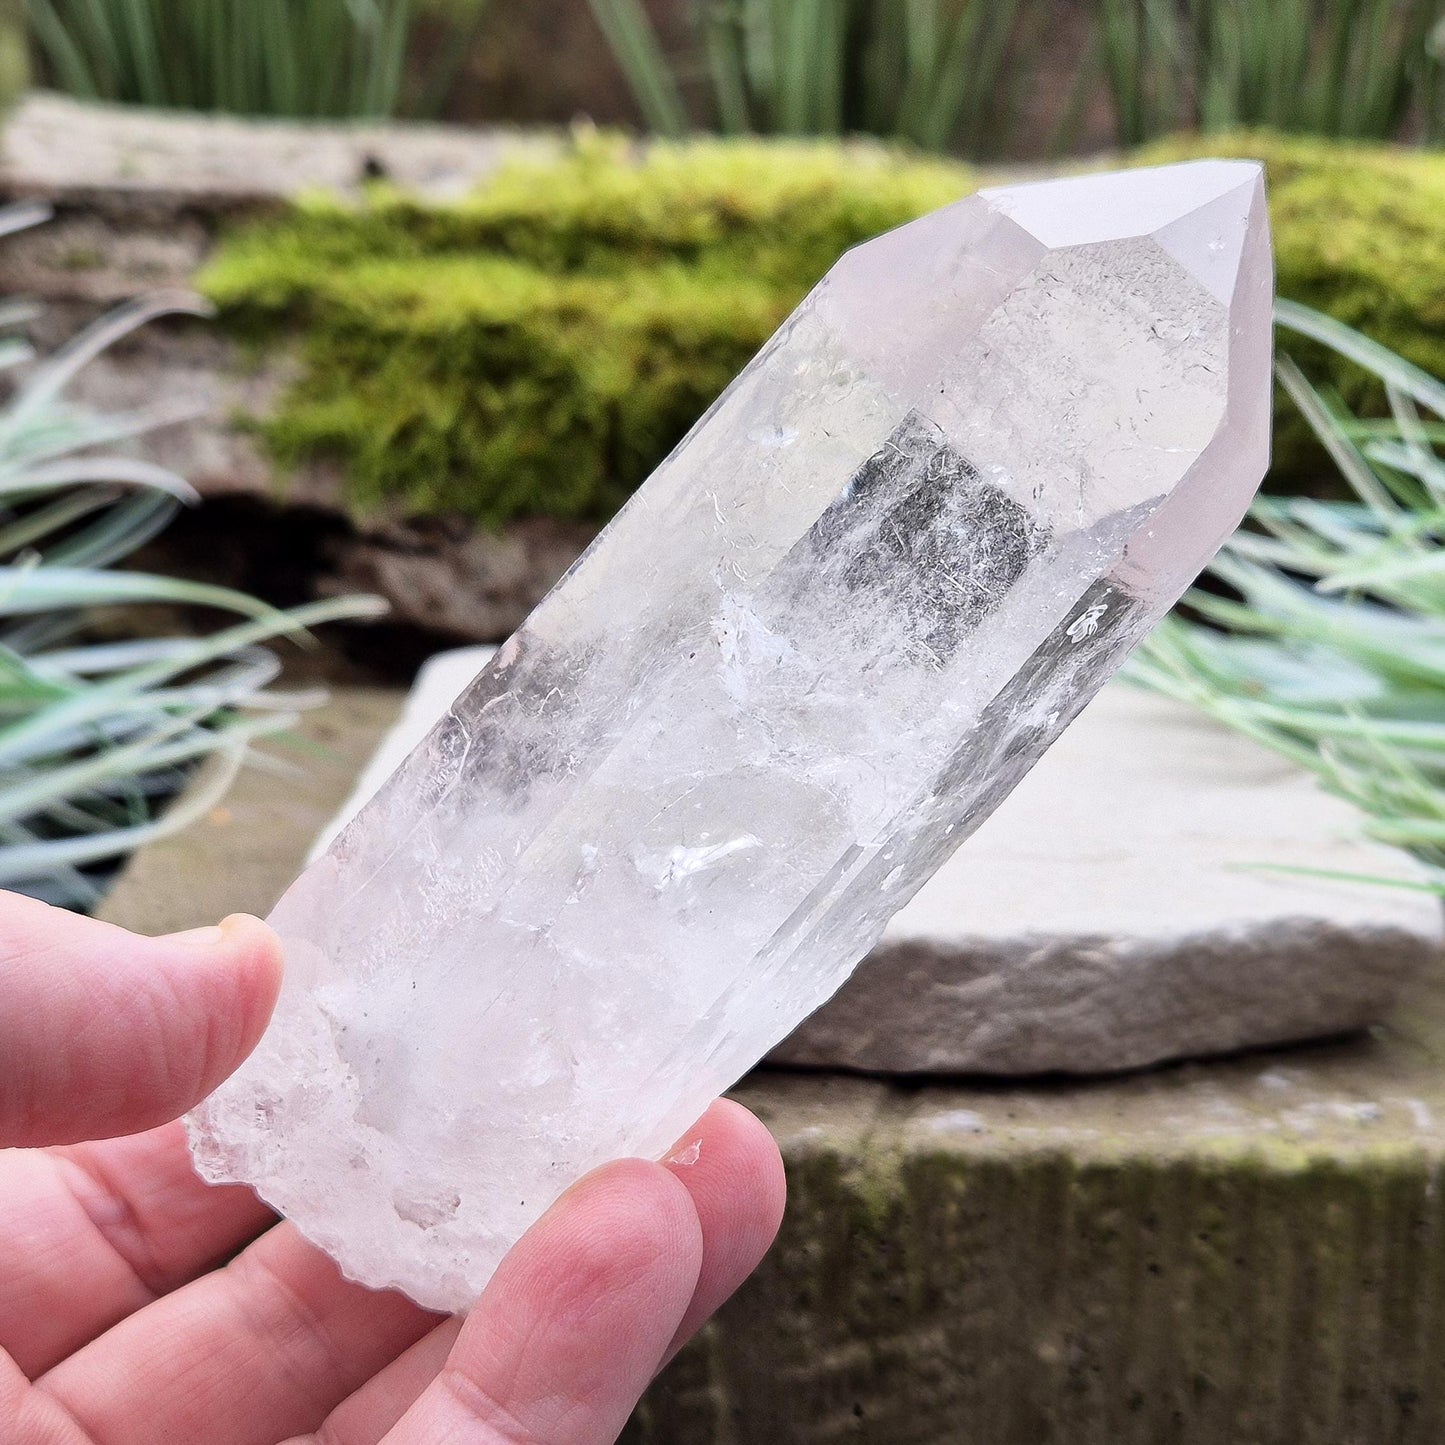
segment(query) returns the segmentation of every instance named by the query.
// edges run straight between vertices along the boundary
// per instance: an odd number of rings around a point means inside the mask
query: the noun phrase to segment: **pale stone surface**
[[[982,193],[854,250],[832,271],[271,916],[287,947],[287,976],[273,1023],[252,1057],[192,1118],[193,1150],[207,1178],[249,1181],[357,1277],[447,1309],[466,1305],[522,1230],[576,1177],[612,1157],[661,1152],[703,1107],[840,986],[894,914],[1019,780],[1236,525],[1267,463],[1272,275],[1260,169],[1248,163],[1210,162]]]
[[[1290,867],[1416,881],[1421,873],[1404,854],[1363,840],[1361,815],[1275,755],[1167,699],[1117,683],[1104,691],[1001,808],[900,913],[845,988],[772,1053],[777,1062],[889,1072],[1028,1074],[1057,1071],[1095,1073],[1346,1032],[1378,1021],[1408,985],[1440,965],[1442,910],[1434,894],[1270,871]]]
[[[560,136],[543,131],[394,123],[247,119],[85,103],[54,93],[36,92],[27,97],[5,126],[0,181],[10,189],[31,194],[102,187],[129,192],[136,200],[181,192],[212,196],[217,203],[299,195],[319,188],[357,194],[378,173],[415,192],[441,198],[467,193],[493,173],[504,159],[521,151],[550,155],[561,146]]]
[[[886,1073],[983,1074],[1098,1073],[1352,1031],[1382,1018],[1406,986],[1440,964],[1443,914],[1432,894],[1283,872],[1288,869],[1413,881],[1422,874],[1406,855],[1364,840],[1361,815],[1276,755],[1175,701],[1118,682],[1106,687],[993,816],[892,919],[880,941],[840,990],[768,1056],[774,1063]],[[316,838],[315,859],[470,683],[493,650],[474,647],[433,657],[341,809]]]

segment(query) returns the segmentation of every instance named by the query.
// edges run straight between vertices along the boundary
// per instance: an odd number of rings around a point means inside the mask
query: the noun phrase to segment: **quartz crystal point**
[[[508,1247],[565,1187],[594,1166],[623,1155],[657,1156],[731,1083],[840,986],[894,913],[1012,788],[1236,526],[1267,464],[1270,396],[1272,265],[1260,168],[1249,162],[1206,162],[987,190],[860,247],[842,258],[319,861],[291,887],[271,917],[287,950],[284,992],[257,1051],[190,1119],[194,1159],[210,1181],[247,1181],[363,1283],[394,1286],[438,1309],[468,1307]]]

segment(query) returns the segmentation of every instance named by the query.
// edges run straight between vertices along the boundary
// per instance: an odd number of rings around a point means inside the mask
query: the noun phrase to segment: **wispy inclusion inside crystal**
[[[570,1181],[609,1158],[659,1154],[724,1089],[842,983],[893,914],[1007,792],[1198,570],[1239,517],[1266,464],[1272,267],[1258,167],[1212,162],[985,192],[862,247],[842,259],[332,847],[289,891],[272,917],[287,946],[287,979],[275,1020],[253,1058],[192,1117],[193,1153],[206,1178],[249,1181],[357,1278],[447,1309],[467,1307],[508,1247]]]

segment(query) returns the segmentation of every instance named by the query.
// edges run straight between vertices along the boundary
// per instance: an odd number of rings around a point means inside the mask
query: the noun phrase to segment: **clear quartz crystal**
[[[356,1278],[449,1310],[472,1303],[505,1251],[567,1185],[605,1160],[659,1154],[731,1083],[841,985],[893,914],[999,802],[1189,582],[1239,520],[1267,464],[1273,271],[1260,168],[1247,162],[1204,162],[985,191],[858,248],[840,261],[272,915],[286,946],[286,981],[274,1021],[252,1058],[190,1118],[194,1159],[210,1181],[248,1181]]]

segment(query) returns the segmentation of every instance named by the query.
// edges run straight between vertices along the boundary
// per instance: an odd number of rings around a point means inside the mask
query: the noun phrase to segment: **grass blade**
[[[659,134],[675,138],[684,135],[689,127],[680,92],[651,21],[639,0],[588,0],[589,6],[628,82],[650,129]]]

